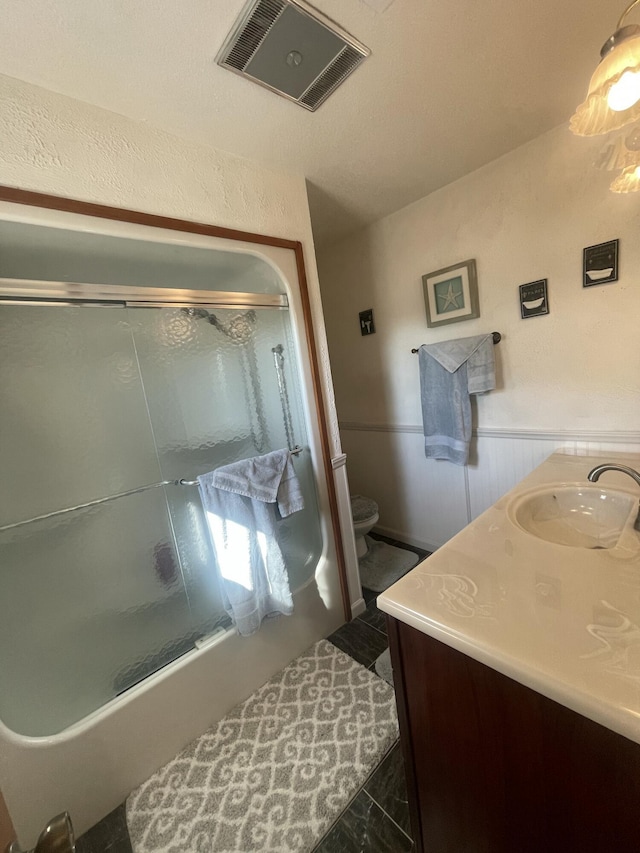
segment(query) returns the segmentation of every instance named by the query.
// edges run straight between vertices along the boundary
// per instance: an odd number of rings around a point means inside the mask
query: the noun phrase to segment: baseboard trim
[[[376,525],[373,530],[376,533],[409,545],[412,545],[426,551],[433,552],[437,550],[442,545],[435,545],[414,537],[410,536],[406,533],[392,528]]]
[[[367,606],[364,598],[361,598],[352,603],[351,609],[352,619],[356,617],[365,611]]]
[[[492,437],[506,439],[562,441],[575,441],[628,444],[640,444],[640,432],[634,431],[559,430],[513,429],[485,427],[473,428],[473,435],[477,437]],[[349,421],[340,421],[339,426],[340,430],[350,431],[416,434],[422,434],[423,430],[422,426],[413,424],[395,424]]]

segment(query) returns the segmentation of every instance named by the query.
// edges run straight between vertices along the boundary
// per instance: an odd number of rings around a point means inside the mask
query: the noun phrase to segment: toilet
[[[361,559],[367,552],[368,548],[365,537],[379,520],[378,507],[377,503],[370,498],[360,495],[351,495],[351,507],[356,546],[357,559]]]

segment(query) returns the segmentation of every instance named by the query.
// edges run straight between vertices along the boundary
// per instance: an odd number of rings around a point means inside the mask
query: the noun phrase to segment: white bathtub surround
[[[228,632],[221,640],[189,654],[82,722],[57,735],[44,738],[20,737],[0,725],[0,783],[23,848],[32,847],[42,827],[53,814],[69,809],[79,835],[114,808],[151,773],[308,646],[336,629],[343,619],[331,532],[324,526],[325,551],[311,583],[294,593],[294,614],[288,619],[268,622],[254,642]],[[303,247],[325,406],[328,415],[330,456],[341,453],[323,324],[304,176],[275,173],[236,156],[185,141],[143,124],[0,75],[0,102],[2,107],[0,183],[117,206],[299,240]],[[25,220],[68,227],[74,216],[16,206]],[[133,226],[111,222],[109,234],[127,237]],[[336,478],[340,501],[350,499],[345,476]],[[316,466],[322,466],[317,434],[310,450]],[[99,227],[99,221],[90,217],[81,226],[90,232]],[[302,307],[294,286],[291,297],[297,317]],[[165,239],[154,229],[146,229],[144,239]],[[278,266],[289,251],[281,249],[275,262]],[[181,243],[193,239],[182,234],[172,238]],[[295,282],[295,263],[285,276]],[[310,412],[309,425],[315,431],[316,415]]]
[[[131,791],[255,689],[309,646],[309,628],[321,636],[328,636],[341,623],[339,602],[338,613],[324,606],[315,584],[309,584],[294,595],[294,614],[286,620],[267,620],[256,638],[243,638],[233,631],[223,634],[219,642],[192,652],[161,670],[84,720],[58,735],[45,738],[29,738],[16,735],[0,724],[0,770],[5,798],[23,847],[31,847],[50,816],[69,809],[78,836],[123,802]],[[340,601],[337,580],[332,590],[332,569],[325,561],[317,569],[318,581]]]
[[[614,471],[605,473],[596,486],[629,498],[622,534],[614,547],[572,547],[551,542],[525,531],[514,514],[524,495],[539,494],[541,486],[575,484],[589,488],[587,474],[594,466],[611,461],[640,469],[640,454],[575,455],[555,453],[442,548],[379,597],[378,606],[388,614],[542,694],[640,744],[640,535],[633,529],[640,491],[629,477]]]
[[[300,329],[300,295],[293,285],[289,293],[298,335],[297,344],[309,445],[305,450],[313,460],[320,511],[322,554],[310,572],[309,580],[294,591],[294,613],[286,620],[268,620],[256,638],[240,638],[233,630],[191,652],[66,730],[48,737],[21,736],[0,723],[0,776],[2,788],[23,848],[31,847],[43,825],[53,815],[69,809],[79,835],[123,801],[127,794],[185,746],[317,639],[327,636],[344,621],[334,544],[328,510],[328,494],[322,470],[318,413],[309,390],[312,386],[309,363]],[[182,245],[193,238],[159,231],[115,223],[113,227],[119,236],[140,237],[140,229],[148,239],[178,240]],[[111,230],[111,223],[59,213],[59,225]],[[297,281],[295,262],[280,255],[275,262],[289,285]],[[57,212],[20,210],[25,218],[55,219]],[[212,239],[193,235],[195,242]]]

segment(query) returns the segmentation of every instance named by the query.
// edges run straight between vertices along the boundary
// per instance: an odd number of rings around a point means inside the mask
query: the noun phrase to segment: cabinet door
[[[636,853],[640,834],[640,746],[400,622],[388,618],[388,625],[402,740],[407,770],[412,828],[418,853],[564,853],[568,851]]]

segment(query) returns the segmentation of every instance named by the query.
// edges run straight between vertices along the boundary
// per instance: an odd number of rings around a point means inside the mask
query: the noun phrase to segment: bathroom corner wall
[[[615,195],[607,189],[614,175],[593,167],[603,140],[576,138],[563,126],[319,253],[319,269],[339,419],[352,490],[372,496],[380,505],[380,529],[423,547],[439,547],[556,448],[620,450],[640,449],[640,369],[637,340],[640,311],[640,195]],[[418,359],[410,350],[424,343],[494,331],[502,332],[502,342],[496,347],[498,386],[494,392],[472,399],[475,431],[470,462],[466,468],[424,458],[419,397]],[[436,329],[427,328],[421,275],[475,257],[479,284],[480,318]],[[616,238],[620,240],[619,281],[605,285],[582,288],[582,248]],[[550,315],[521,320],[517,285],[547,277]],[[373,307],[377,334],[360,336],[358,312]]]

